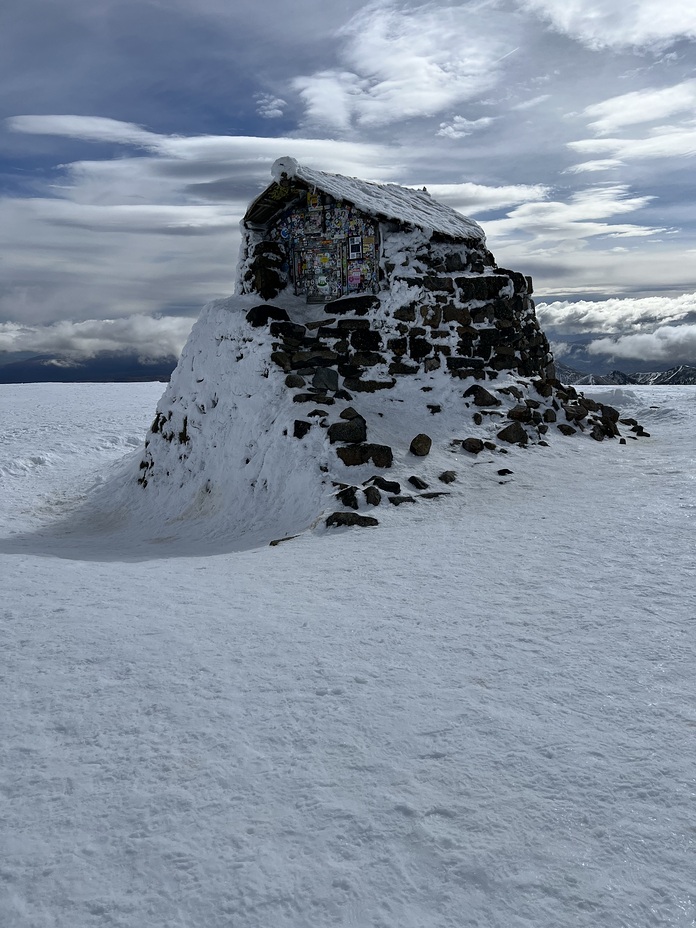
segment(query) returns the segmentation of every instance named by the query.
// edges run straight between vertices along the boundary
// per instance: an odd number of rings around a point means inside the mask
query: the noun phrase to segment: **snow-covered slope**
[[[512,446],[504,457],[447,453],[459,473],[449,498],[380,510],[380,529],[310,532],[279,546],[202,556],[199,540],[151,544],[140,562],[114,543],[113,526],[93,523],[57,538],[50,528],[95,482],[109,485],[109,467],[142,441],[162,384],[0,386],[0,549],[2,660],[0,679],[1,809],[0,924],[17,928],[230,928],[329,926],[539,928],[660,925],[687,928],[696,918],[692,888],[696,833],[693,668],[695,662],[693,561],[696,394],[689,387],[592,388],[592,396],[642,421],[652,437],[619,443],[559,439],[554,448]]]

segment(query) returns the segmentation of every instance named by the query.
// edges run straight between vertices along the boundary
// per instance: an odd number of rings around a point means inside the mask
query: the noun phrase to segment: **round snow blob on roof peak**
[[[288,177],[294,177],[299,167],[297,160],[289,156],[278,158],[272,165],[271,172],[273,179],[278,183],[284,174]]]

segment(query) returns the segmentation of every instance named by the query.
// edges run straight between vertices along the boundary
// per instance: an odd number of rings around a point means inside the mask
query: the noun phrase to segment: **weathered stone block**
[[[276,321],[289,321],[289,317],[287,313],[284,309],[268,304],[263,304],[250,309],[246,316],[246,320],[254,327],[261,327],[267,325],[269,320]]]
[[[347,445],[336,449],[336,453],[346,466],[358,466],[372,462],[377,468],[390,468],[393,462],[393,452],[389,446],[369,443]]]
[[[366,315],[371,309],[376,308],[379,304],[379,300],[376,296],[369,294],[346,297],[325,304],[324,311],[330,314],[339,314],[354,313],[359,316]]]
[[[367,435],[366,423],[364,417],[357,415],[353,418],[333,423],[329,426],[327,434],[331,443],[339,441],[349,443],[356,443],[365,442]]]

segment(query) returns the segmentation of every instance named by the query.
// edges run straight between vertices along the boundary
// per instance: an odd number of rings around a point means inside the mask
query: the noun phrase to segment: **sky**
[[[107,350],[132,351],[149,358],[178,352],[204,302],[233,292],[240,236],[238,226],[248,202],[269,183],[271,162],[287,154],[312,167],[384,182],[427,187],[432,195],[480,222],[499,264],[533,276],[538,313],[560,360],[578,358],[578,350],[599,369],[659,368],[696,361],[696,7],[691,0],[487,0],[447,3],[292,0],[235,0],[136,0],[4,0],[0,22],[0,353],[49,351],[86,358]]]

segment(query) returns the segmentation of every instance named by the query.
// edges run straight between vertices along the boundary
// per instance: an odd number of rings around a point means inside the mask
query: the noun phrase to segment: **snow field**
[[[537,928],[696,924],[694,773],[694,579],[693,558],[696,391],[690,388],[591,389],[588,393],[639,419],[653,437],[622,445],[572,439],[503,455],[450,454],[413,466],[414,473],[446,463],[459,474],[451,498],[377,510],[378,529],[314,530],[283,544],[215,554],[215,538],[203,557],[184,535],[124,554],[118,535],[97,524],[86,537],[73,522],[68,536],[54,528],[95,483],[110,486],[108,467],[146,433],[162,384],[139,385],[31,385],[0,388],[5,430],[0,451],[2,620],[2,862],[0,866],[0,923],[18,928],[327,926]]]

